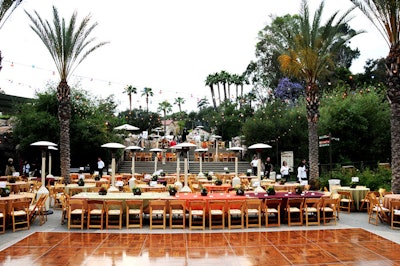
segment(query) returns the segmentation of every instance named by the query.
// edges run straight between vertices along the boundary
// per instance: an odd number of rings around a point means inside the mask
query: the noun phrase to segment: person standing
[[[254,155],[252,161],[250,163],[251,166],[253,171],[253,175],[256,176],[257,176],[258,160],[257,155]]]
[[[6,176],[10,176],[15,172],[15,168],[13,164],[13,159],[11,158],[9,158],[6,166],[5,173]]]
[[[283,181],[284,179],[286,183],[287,182],[289,177],[289,168],[286,161],[283,161],[282,165],[280,169],[281,177]]]
[[[270,172],[273,171],[273,165],[272,165],[270,157],[267,157],[265,162],[264,173],[264,177],[268,179],[269,179],[270,175]]]
[[[305,162],[304,161],[306,160],[302,160],[299,164],[298,166],[297,173],[298,183],[304,185],[308,184],[307,179],[307,175]]]
[[[99,176],[101,179],[103,174],[103,170],[105,166],[105,165],[101,158],[102,157],[98,157],[97,168],[99,172]]]
[[[27,160],[26,162],[25,160],[23,167],[23,174],[25,177],[29,177],[30,169],[30,165]]]

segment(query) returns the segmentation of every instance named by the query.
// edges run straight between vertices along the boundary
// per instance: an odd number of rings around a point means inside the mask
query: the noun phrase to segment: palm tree
[[[223,86],[224,92],[224,101],[228,100],[227,99],[227,86],[226,88],[227,83],[229,83],[230,78],[230,74],[227,72],[223,70],[219,73],[219,82],[221,82]]]
[[[216,78],[215,74],[211,74],[207,76],[205,83],[205,85],[210,87],[212,99],[214,109],[215,111],[217,107],[216,104],[216,100],[215,95],[214,86],[216,83]]]
[[[71,104],[70,99],[71,95],[70,88],[67,82],[68,79],[75,69],[87,56],[98,48],[106,44],[108,42],[101,42],[94,45],[95,38],[89,37],[98,24],[94,23],[90,25],[90,15],[86,16],[78,26],[77,23],[77,13],[74,12],[68,24],[64,18],[60,19],[57,8],[53,5],[53,25],[47,20],[43,20],[35,10],[34,16],[25,11],[32,23],[31,28],[40,38],[50,53],[54,61],[60,77],[60,82],[57,88],[58,110],[58,114],[60,125],[60,156],[61,176],[65,177],[65,182],[69,184],[70,158],[70,132]]]
[[[395,193],[400,193],[400,107],[400,37],[400,2],[397,0],[350,0],[354,5],[360,9],[379,31],[389,46],[389,53],[386,58],[387,80],[387,95],[390,102],[391,110],[391,151],[392,189]]]
[[[334,12],[325,25],[321,25],[321,18],[324,6],[323,0],[316,11],[312,20],[309,15],[309,11],[307,1],[303,0],[301,5],[300,20],[300,28],[298,34],[294,34],[292,39],[289,40],[289,45],[279,57],[280,66],[283,71],[296,77],[302,78],[306,83],[306,105],[308,125],[309,156],[310,168],[310,185],[314,188],[319,175],[318,163],[319,159],[318,142],[318,128],[320,97],[318,79],[327,69],[332,63],[332,59],[338,49],[359,32],[352,31],[347,35],[341,29],[346,25],[349,20],[347,18],[349,14],[354,8],[347,11],[343,15],[338,18],[338,11]]]
[[[142,92],[142,95],[140,96],[146,96],[146,103],[147,113],[149,110],[149,105],[148,107],[149,97],[152,97],[154,95],[152,89],[147,87],[145,87]]]
[[[7,1],[2,1],[0,4],[0,29],[1,29],[7,20],[17,7],[21,4],[22,0],[9,0]],[[2,61],[1,50],[0,53],[0,71],[2,68]]]
[[[183,103],[184,104],[185,103],[185,99],[181,97],[176,97],[178,98],[175,98],[174,104],[177,104],[179,108],[179,112],[181,113],[182,112],[181,108]]]
[[[168,101],[164,101],[159,103],[158,111],[162,111],[164,116],[164,134],[166,134],[166,117],[167,113],[168,113],[172,111],[172,106]]]
[[[136,94],[137,92],[137,88],[132,86],[133,85],[128,85],[124,88],[124,92],[122,93],[127,93],[129,98],[129,111],[131,114],[132,108],[132,93]]]

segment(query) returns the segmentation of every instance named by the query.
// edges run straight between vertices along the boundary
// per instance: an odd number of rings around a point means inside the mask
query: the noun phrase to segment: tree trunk
[[[320,102],[319,97],[319,92],[317,84],[315,82],[311,82],[307,84],[306,91],[306,105],[308,125],[309,147],[309,163],[310,167],[309,172],[309,179],[311,189],[319,189],[319,154],[318,131],[319,109]]]
[[[70,89],[66,81],[67,80],[62,80],[58,86],[57,90],[58,104],[59,102],[58,110],[58,114],[60,126],[60,158],[61,176],[64,177],[65,183],[70,183],[70,131],[69,133],[70,125],[71,112],[70,95]]]
[[[391,104],[391,116],[390,120],[391,124],[391,159],[392,181],[392,188],[391,188],[394,193],[400,193],[400,75],[399,71],[400,69],[399,65],[400,55],[400,48],[399,44],[393,46],[390,50],[388,57],[386,59],[386,63],[388,71],[387,85],[388,87],[387,95],[390,100]]]

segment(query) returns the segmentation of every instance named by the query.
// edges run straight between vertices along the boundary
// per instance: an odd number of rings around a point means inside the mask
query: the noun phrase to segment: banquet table
[[[368,188],[357,188],[345,187],[341,186],[343,187],[338,187],[336,190],[337,192],[342,191],[346,192],[350,192],[353,200],[354,202],[355,210],[359,210],[361,200],[365,198],[366,194],[371,190]]]
[[[391,202],[395,200],[400,200],[400,194],[386,194],[383,199],[383,206],[386,208],[390,209],[391,205]]]
[[[297,187],[301,185],[298,183],[287,183],[282,185],[278,184],[274,184],[273,186],[276,191],[283,191],[294,192]]]
[[[80,186],[77,184],[69,184],[66,186],[65,187],[65,191],[68,195],[69,194],[69,190],[72,189],[79,189],[83,191],[83,192],[87,192],[88,189],[96,187],[96,184],[94,183],[85,183],[85,185],[84,186]]]
[[[216,185],[214,184],[203,184],[203,187],[207,189],[209,192],[220,191],[224,191],[225,193],[229,191],[230,187],[231,188],[233,187],[229,184]]]
[[[19,193],[21,189],[19,189],[23,186],[25,186],[29,187],[29,183],[24,181],[16,181],[15,183],[11,183],[7,182],[6,185],[10,187],[10,192],[14,192],[12,193],[17,194]]]
[[[22,194],[10,194],[9,196],[5,197],[0,197],[0,202],[6,202],[7,214],[10,214],[12,205],[11,207],[12,202],[17,201],[19,201],[23,199],[28,199],[30,198],[26,196],[28,195]]]
[[[156,185],[152,186],[145,184],[137,184],[136,186],[140,188],[142,191],[143,192],[148,192],[155,191],[164,192],[166,190],[166,186],[162,185],[164,184],[159,184],[157,183]]]
[[[93,178],[85,178],[84,181],[86,183],[93,183],[108,184],[109,182],[109,180],[105,178],[101,178],[100,180],[96,180]],[[73,181],[72,179],[72,182],[77,183],[78,181],[78,179],[74,179]]]

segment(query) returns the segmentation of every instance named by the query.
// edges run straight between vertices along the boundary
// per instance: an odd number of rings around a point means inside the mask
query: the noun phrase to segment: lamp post
[[[189,149],[193,147],[196,147],[196,145],[191,143],[185,142],[186,143],[181,143],[173,147],[179,147],[183,150],[182,151],[186,152],[186,158],[184,158],[184,165],[185,179],[185,183],[182,189],[181,188],[181,192],[192,192],[187,182],[188,174],[189,155],[188,154]]]
[[[39,147],[41,150],[42,163],[41,164],[41,182],[42,184],[37,193],[37,198],[39,198],[41,194],[45,194],[48,195],[49,193],[45,186],[45,179],[46,159],[46,150],[47,150],[49,146],[57,146],[57,144],[47,141],[39,141],[31,144],[30,145],[32,146]],[[46,203],[46,208],[48,211],[49,205],[49,198],[47,198]]]
[[[47,176],[48,178],[52,178],[55,177],[51,174],[52,170],[52,159],[51,150],[59,150],[56,147],[52,146],[48,146],[49,154],[49,160],[48,167],[49,171],[47,172],[49,172]]]
[[[154,152],[155,156],[154,163],[154,173],[157,172],[157,168],[158,158],[157,154],[158,152],[162,152],[162,149],[158,148],[153,148],[149,150],[153,152]]]
[[[232,147],[227,150],[229,150],[234,151],[236,156],[235,157],[235,174],[237,177],[238,173],[238,156],[239,152],[243,151],[245,149],[241,147]]]
[[[112,160],[112,183],[109,189],[107,190],[110,192],[115,191],[119,191],[115,186],[115,170],[116,166],[115,159],[115,153],[116,149],[121,148],[125,148],[125,146],[119,143],[107,143],[100,146],[104,148],[108,148],[111,150]]]
[[[207,152],[208,150],[209,149],[199,148],[194,151],[197,152],[198,152],[200,156],[199,157],[199,170],[198,177],[204,177],[204,174],[202,172],[202,160],[204,152]]]

